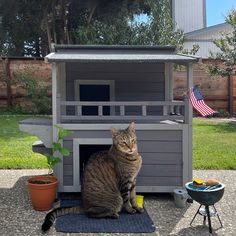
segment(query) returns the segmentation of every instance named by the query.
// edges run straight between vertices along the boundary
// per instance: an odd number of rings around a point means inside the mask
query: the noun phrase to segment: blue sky
[[[209,26],[219,24],[225,22],[224,18],[232,8],[235,8],[236,10],[236,0],[206,0],[207,20],[207,26]]]

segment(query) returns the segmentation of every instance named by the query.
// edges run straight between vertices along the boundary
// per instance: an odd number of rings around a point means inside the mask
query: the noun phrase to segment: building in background
[[[207,27],[206,16],[206,0],[172,0],[172,16],[176,23],[177,27],[183,30],[185,34],[185,49],[191,49],[194,44],[198,44],[200,47],[196,55],[204,59],[210,58],[210,52],[216,52],[219,50],[212,41],[215,39],[221,37],[221,33],[226,32],[230,32],[232,29],[230,25],[226,23],[214,25],[214,26]]]
[[[206,0],[172,0],[172,16],[176,23],[178,28],[180,28],[186,33],[190,32],[204,28],[206,28]]]
[[[230,33],[228,32],[232,31],[232,27],[229,24],[225,23],[221,23],[223,24],[219,24],[212,26],[189,32],[185,34],[185,44],[184,44],[186,49],[191,49],[193,45],[194,44],[198,44],[200,48],[199,49],[196,55],[201,57],[205,59],[210,57],[210,52],[215,52],[219,51],[219,48],[213,43],[213,39],[219,38],[222,37],[222,33]]]

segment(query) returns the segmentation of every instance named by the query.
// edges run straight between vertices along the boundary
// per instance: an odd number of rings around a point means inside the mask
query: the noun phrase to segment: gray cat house
[[[21,121],[19,125],[21,130],[38,136],[41,141],[33,146],[34,151],[42,152],[51,147],[52,141],[57,139],[57,129],[53,128],[55,124],[74,132],[63,140],[63,145],[70,150],[70,157],[61,157],[62,161],[54,171],[60,182],[59,192],[80,192],[84,167],[90,155],[99,150],[108,149],[112,143],[110,131],[111,127],[122,129],[126,128],[130,122],[135,121],[139,152],[143,159],[142,167],[137,178],[137,192],[171,192],[175,189],[181,187],[192,178],[192,108],[188,99],[184,97],[182,101],[173,101],[173,64],[179,64],[187,67],[186,78],[186,90],[192,86],[192,66],[198,59],[194,57],[177,54],[174,47],[168,46],[92,46],[70,45],[55,45],[55,50],[45,57],[45,61],[52,64],[52,85],[53,107],[52,119],[28,119]]]

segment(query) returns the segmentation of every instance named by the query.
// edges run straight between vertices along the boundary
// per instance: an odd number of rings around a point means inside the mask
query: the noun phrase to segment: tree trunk
[[[41,53],[40,50],[41,52],[40,47],[40,42],[39,38],[36,38],[35,41],[35,55],[36,57],[40,57],[41,55]]]
[[[49,23],[48,14],[47,10],[44,10],[44,15],[43,13],[44,17],[46,26],[47,37],[48,43],[49,52],[52,52],[52,48],[51,46],[52,40],[52,36],[50,27]]]

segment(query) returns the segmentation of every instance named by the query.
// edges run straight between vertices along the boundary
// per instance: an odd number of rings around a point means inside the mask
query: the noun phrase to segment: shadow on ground
[[[177,235],[173,234],[175,236],[185,236],[194,235],[209,236],[209,235],[216,236],[218,235],[216,231],[215,233],[214,229],[211,235],[208,230],[208,226],[198,225],[197,226],[185,228],[179,231]]]

